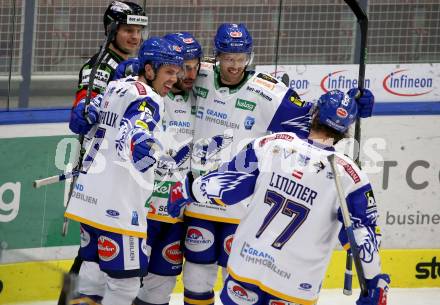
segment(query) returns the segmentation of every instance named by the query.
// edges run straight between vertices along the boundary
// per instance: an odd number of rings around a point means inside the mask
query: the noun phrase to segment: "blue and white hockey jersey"
[[[193,184],[192,190],[197,201],[210,202],[213,206],[235,204],[249,197],[250,201],[247,213],[237,228],[228,262],[228,272],[236,279],[259,286],[263,290],[280,298],[299,304],[316,304],[326,269],[342,226],[338,196],[332,171],[326,156],[335,152],[332,147],[321,146],[299,138],[295,133],[277,133],[256,140],[229,162],[224,164],[217,170],[197,178]],[[366,175],[346,156],[336,153],[336,157],[342,184],[355,230],[354,234],[360,249],[360,254],[366,278],[371,279],[380,272],[380,258],[378,252],[380,237],[376,232],[377,209],[371,186]]]
[[[162,121],[163,132],[159,135],[159,140],[163,147],[163,151],[157,163],[155,179],[155,188],[152,196],[148,201],[149,209],[148,218],[158,221],[174,223],[182,220],[169,216],[166,209],[170,188],[174,183],[184,178],[187,173],[190,169],[190,160],[194,130],[195,96],[193,92],[176,95],[170,92],[164,99],[164,105],[165,111]]]
[[[262,73],[248,72],[246,81],[234,89],[219,86],[219,70],[210,64],[204,63],[201,68],[195,87],[197,98],[197,107],[193,150],[191,164],[192,171],[196,176],[214,169],[237,153],[246,145],[254,139],[272,132],[287,131],[293,131],[307,138],[310,122],[309,112],[311,105],[300,100],[296,93],[269,75]],[[188,216],[228,223],[238,223],[244,214],[246,202],[242,204],[230,207],[214,207],[201,203],[196,203],[187,207],[184,213]]]
[[[106,231],[144,238],[146,237],[146,222],[147,210],[144,205],[148,197],[152,194],[154,177],[154,166],[142,173],[134,166],[131,155],[131,140],[130,135],[140,130],[153,137],[163,112],[163,102],[161,97],[147,85],[132,78],[128,78],[110,82],[100,103],[99,123],[89,133],[92,137],[89,141],[81,172],[76,182],[65,216],[72,219]],[[155,154],[156,160],[160,152],[158,148]]]

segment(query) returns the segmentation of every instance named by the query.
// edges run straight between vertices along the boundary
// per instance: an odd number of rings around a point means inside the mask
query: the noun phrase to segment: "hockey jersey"
[[[303,137],[307,137],[310,124],[310,103],[302,102],[296,93],[269,75],[262,73],[247,72],[245,81],[235,88],[221,87],[219,71],[212,64],[204,63],[201,67],[195,86],[197,98],[197,105],[194,140],[191,164],[192,171],[196,176],[217,168],[223,162],[227,161],[247,144],[257,137],[265,135],[270,132],[287,131],[295,131]],[[222,207],[207,205],[203,203],[196,203],[186,208],[185,214],[192,217],[228,223],[239,223],[240,218],[244,215],[246,202],[242,204],[229,207]]]
[[[147,210],[144,205],[148,197],[153,193],[154,170],[153,166],[143,173],[136,169],[131,158],[131,140],[130,135],[139,130],[141,130],[153,138],[163,110],[162,98],[147,85],[132,78],[111,81],[99,105],[100,110],[99,121],[89,134],[94,136],[87,143],[87,149],[82,166],[81,172],[75,184],[65,216],[93,227],[116,233],[146,238],[146,222]],[[155,157],[158,157],[161,150],[157,149]]]
[[[182,94],[174,95],[171,91],[164,99],[164,104],[165,112],[162,121],[163,132],[160,135],[159,139],[163,147],[163,153],[157,162],[154,192],[147,202],[149,206],[148,218],[158,221],[174,223],[182,220],[168,216],[166,207],[170,188],[174,183],[184,178],[187,173],[190,169],[190,160],[194,130],[195,96],[192,91]]]
[[[318,145],[306,140],[301,140],[295,133],[278,133],[260,138],[230,161],[217,170],[195,180],[192,189],[197,201],[210,202],[216,204],[234,204],[250,197],[250,204],[246,214],[237,229],[228,262],[228,272],[236,279],[259,286],[263,290],[282,299],[299,304],[310,305],[316,303],[323,279],[342,224],[337,191],[332,170],[326,156],[334,153],[333,148]],[[376,232],[377,209],[371,186],[366,175],[347,157],[336,152],[336,158],[343,188],[354,227],[355,238],[360,248],[360,254],[366,277],[370,279],[380,272],[380,260],[378,252],[380,237]]]
[[[93,83],[92,94],[92,98],[99,94],[103,94],[108,84],[114,77],[115,71],[118,65],[118,64],[124,59],[110,49],[106,49],[104,52],[103,58],[96,72],[95,77]],[[93,66],[94,66],[98,58],[99,53],[97,53],[86,62],[80,70],[79,75],[78,87],[75,98],[74,105],[75,106],[83,99],[86,97],[90,74]]]

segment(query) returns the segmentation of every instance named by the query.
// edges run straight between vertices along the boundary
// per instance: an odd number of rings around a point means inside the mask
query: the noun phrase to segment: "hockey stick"
[[[368,19],[367,15],[356,0],[344,0],[345,2],[350,8],[355,15],[360,28],[360,40],[359,65],[358,83],[359,95],[360,95],[364,87],[365,77],[365,65],[367,53],[367,45],[368,23]],[[352,295],[352,258],[351,254],[347,251],[346,260],[346,267],[344,279],[344,286],[343,293],[346,295]],[[354,138],[359,146],[359,151],[355,157],[355,162],[361,169],[360,158],[360,151],[361,131],[360,120],[358,117],[355,124],[355,131]]]
[[[33,187],[35,188],[39,188],[43,186],[48,185],[59,182],[64,181],[73,177],[75,177],[79,175],[79,172],[77,171],[74,171],[59,175],[56,175],[49,177],[33,181]]]
[[[336,163],[336,155],[332,154],[327,157],[330,164],[338,194],[341,210],[344,226],[347,233],[348,239],[350,246],[354,263],[358,277],[359,282],[362,296],[367,296],[368,294],[365,277],[363,269],[358,250],[357,242],[356,242],[353,231],[353,226],[348,209],[346,200],[340,179],[339,172]]]
[[[110,28],[104,44],[101,49],[97,57],[97,59],[91,70],[89,77],[88,85],[86,93],[85,103],[84,116],[90,124],[90,121],[88,115],[88,107],[90,103],[92,94],[93,85],[97,70],[103,59],[106,49],[108,48],[116,33],[117,27],[117,23],[113,22],[110,26]],[[80,134],[78,138],[80,150],[78,162],[73,172],[77,172],[81,171],[83,159],[86,151],[83,145],[84,139],[84,135]],[[72,180],[70,186],[68,198],[66,208],[68,207],[76,181],[79,175],[72,175]],[[67,217],[64,217],[62,232],[62,236],[66,236],[68,228],[69,221]]]
[[[90,72],[87,90],[86,92],[84,117],[89,121],[88,112],[88,106],[90,103],[93,88],[93,84],[97,70],[103,59],[104,52],[108,47],[112,40],[116,32],[117,27],[117,23],[111,23],[109,33],[107,36],[104,45],[101,49],[98,55],[97,59]],[[56,175],[42,179],[34,180],[33,185],[34,188],[37,188],[59,182],[64,181],[73,177],[77,177],[80,169],[82,165],[82,160],[84,156],[85,152],[85,148],[83,146],[84,139],[84,135],[80,134],[78,138],[79,145],[80,149],[80,155],[79,153],[78,163],[75,167],[74,171],[60,175]],[[72,191],[70,189],[69,194],[69,199]]]

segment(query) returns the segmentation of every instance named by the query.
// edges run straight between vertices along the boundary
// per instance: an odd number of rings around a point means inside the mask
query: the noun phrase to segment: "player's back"
[[[294,133],[280,133],[257,139],[254,145],[258,160],[259,174],[249,208],[248,214],[243,218],[235,234],[234,241],[235,252],[231,252],[228,265],[232,274],[237,275],[239,279],[248,279],[252,282],[258,281],[263,288],[269,289],[281,298],[302,304],[308,304],[317,297],[332,250],[337,242],[337,236],[342,224],[336,219],[339,206],[336,189],[327,156],[335,152],[329,147],[325,148],[316,146],[300,139]],[[361,179],[356,183],[344,172],[342,179],[346,192],[369,182]],[[354,167],[347,158],[339,155],[350,166]]]

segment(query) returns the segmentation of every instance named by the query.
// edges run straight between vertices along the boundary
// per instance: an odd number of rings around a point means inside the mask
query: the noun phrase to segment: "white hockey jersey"
[[[335,246],[342,226],[338,197],[333,174],[326,157],[334,152],[333,148],[314,144],[310,141],[300,139],[295,133],[277,133],[259,139],[218,170],[197,178],[194,182],[192,189],[197,201],[210,202],[217,204],[234,204],[246,198],[250,198],[250,204],[246,215],[237,228],[228,262],[228,270],[233,277],[241,281],[257,285],[263,290],[280,298],[299,304],[310,305],[316,302],[330,257]],[[341,180],[351,216],[355,228],[354,232],[357,242],[360,246],[360,254],[367,279],[380,273],[379,238],[375,231],[376,227],[377,209],[370,183],[366,175],[360,171],[353,161],[341,154],[336,153]]]
[[[75,184],[65,216],[72,219],[106,231],[146,238],[146,222],[147,210],[144,204],[153,191],[154,171],[153,167],[142,173],[135,168],[131,159],[130,135],[133,131],[142,130],[153,136],[163,111],[163,99],[147,85],[132,78],[128,78],[110,82],[99,105],[100,110],[99,123],[90,133],[93,137],[88,143],[88,147],[85,155],[81,172]]]
[[[211,64],[203,63],[195,87],[197,98],[197,107],[193,150],[191,164],[192,171],[196,176],[217,168],[223,162],[227,161],[247,144],[257,137],[265,135],[270,132],[287,131],[293,131],[307,138],[310,119],[310,104],[300,100],[296,93],[267,74],[250,72],[246,76],[247,80],[235,88],[220,87],[218,69]],[[202,203],[196,203],[187,207],[185,211],[186,215],[193,217],[229,223],[238,223],[244,214],[246,202],[242,204],[229,207],[216,207]]]
[[[160,156],[157,164],[154,191],[147,203],[149,206],[148,219],[170,223],[175,223],[181,221],[181,219],[169,216],[166,209],[170,188],[174,183],[184,178],[187,173],[190,169],[190,160],[194,130],[195,96],[193,92],[176,95],[170,92],[164,99],[164,104],[165,112],[162,121],[163,131],[160,136],[159,139],[164,148],[163,155]]]

